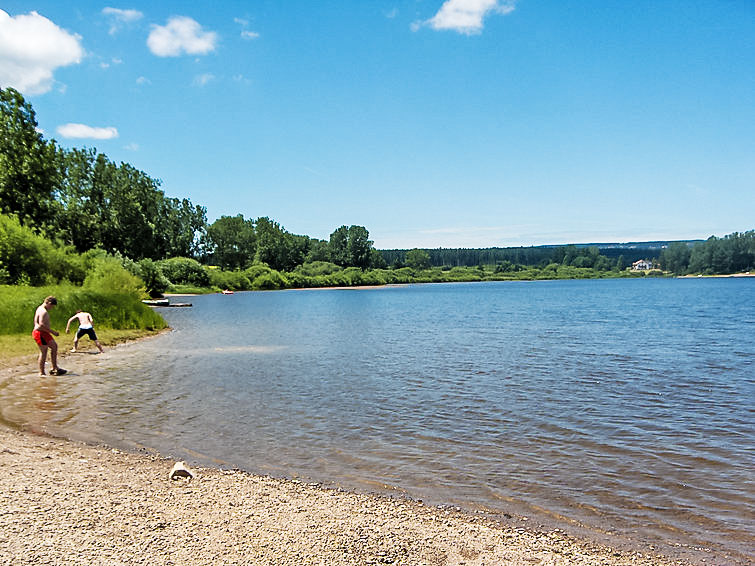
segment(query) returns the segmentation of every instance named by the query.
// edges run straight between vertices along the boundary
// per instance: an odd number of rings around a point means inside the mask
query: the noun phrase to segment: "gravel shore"
[[[217,469],[194,469],[195,478],[172,480],[168,477],[174,462],[149,455],[127,453],[110,448],[45,437],[0,427],[0,565],[83,564],[218,565],[222,564],[317,565],[395,564],[418,565],[608,565],[683,564],[657,556],[619,551],[570,537],[558,530],[539,532],[528,530],[512,520],[511,524],[404,500],[356,493],[298,482]]]

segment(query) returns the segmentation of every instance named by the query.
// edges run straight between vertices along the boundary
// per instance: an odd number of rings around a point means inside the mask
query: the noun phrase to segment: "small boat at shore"
[[[161,299],[156,299],[142,300],[143,303],[149,306],[170,306],[169,299],[165,298]]]
[[[192,303],[185,302],[177,303],[170,303],[169,299],[166,298],[162,299],[158,299],[142,300],[143,303],[149,306],[158,307],[191,307]]]
[[[228,295],[233,295],[234,293],[234,291],[226,289],[225,289],[221,291],[221,294]]]

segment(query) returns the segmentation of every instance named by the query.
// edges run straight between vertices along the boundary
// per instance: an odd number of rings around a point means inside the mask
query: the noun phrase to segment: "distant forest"
[[[662,252],[671,242],[659,242],[617,244],[613,243],[603,244],[589,244],[553,246],[471,248],[422,248],[428,253],[431,266],[462,266],[495,265],[507,262],[514,264],[533,266],[544,266],[550,263],[562,263],[568,255],[570,263],[576,256],[588,256],[597,254],[611,260],[612,264],[623,263],[622,269],[641,259],[654,260],[659,258]],[[380,250],[388,266],[404,262],[408,250],[404,249]],[[691,245],[700,241],[682,241],[686,245]]]
[[[160,188],[160,181],[126,163],[117,164],[94,149],[63,149],[53,140],[46,140],[38,129],[34,109],[17,90],[0,88],[0,283],[15,284],[54,280],[74,281],[85,278],[87,261],[101,253],[114,258],[145,281],[161,282],[171,272],[174,284],[188,268],[197,275],[196,285],[224,285],[217,273],[244,273],[251,283],[263,272],[268,285],[283,286],[311,285],[314,277],[336,282],[340,271],[348,271],[349,281],[357,283],[365,278],[354,272],[379,272],[370,281],[445,280],[442,271],[463,279],[472,276],[464,268],[487,269],[486,278],[518,273],[520,277],[597,276],[623,272],[639,259],[652,260],[653,266],[672,274],[701,273],[708,274],[755,270],[755,232],[751,231],[694,242],[663,242],[470,249],[446,249],[376,250],[366,227],[354,225],[336,227],[327,240],[292,234],[270,217],[246,218],[241,214],[221,217],[208,224],[205,207],[184,199],[167,197]],[[74,254],[91,254],[80,261]],[[209,280],[203,266],[212,266],[209,272]],[[435,268],[439,273],[420,273]],[[152,291],[160,286],[147,284]]]

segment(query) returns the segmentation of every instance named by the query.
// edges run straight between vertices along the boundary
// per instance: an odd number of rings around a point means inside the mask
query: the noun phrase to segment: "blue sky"
[[[755,2],[747,0],[692,1],[428,0],[197,2],[143,2],[3,1],[0,14],[0,87],[15,86],[33,104],[43,134],[66,147],[95,147],[116,162],[126,161],[160,181],[168,196],[187,197],[206,208],[210,222],[222,215],[269,216],[294,233],[324,238],[342,224],[366,226],[377,248],[474,247],[701,238],[755,228]]]

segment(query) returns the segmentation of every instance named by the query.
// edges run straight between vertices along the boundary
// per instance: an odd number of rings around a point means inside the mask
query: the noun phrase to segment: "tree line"
[[[751,230],[743,233],[735,232],[722,238],[712,236],[704,242],[697,243],[692,246],[677,242],[671,244],[661,252],[659,260],[662,268],[677,275],[694,274],[728,274],[755,271],[755,231]]]
[[[39,132],[34,109],[16,89],[0,89],[0,263],[0,283],[35,282],[46,277],[33,265],[44,266],[49,276],[81,282],[102,252],[115,258],[145,281],[152,291],[165,286],[168,272],[173,278],[188,277],[193,285],[236,283],[236,287],[280,285],[276,273],[290,273],[286,285],[302,285],[310,281],[363,281],[365,276],[356,273],[372,270],[405,270],[394,275],[380,274],[379,281],[407,280],[408,270],[451,269],[490,266],[491,274],[522,274],[533,266],[545,273],[555,272],[558,266],[599,272],[622,271],[646,250],[602,250],[595,246],[518,247],[514,248],[376,250],[365,226],[338,226],[326,241],[290,233],[270,217],[223,216],[208,224],[205,208],[186,199],[170,198],[160,189],[161,182],[127,163],[116,163],[94,149],[65,149]],[[710,239],[697,245],[673,244],[656,258],[666,270],[676,273],[723,273],[753,269],[753,232]],[[203,277],[199,264],[219,267],[219,271]],[[235,279],[222,279],[220,272],[244,273]],[[44,243],[29,236],[27,230],[53,243]],[[191,262],[168,262],[181,257]],[[61,264],[69,276],[60,275]],[[453,277],[462,277],[460,270]]]
[[[117,164],[94,149],[63,149],[53,140],[46,140],[39,131],[34,109],[17,90],[0,88],[0,213],[17,216],[21,223],[82,253],[92,249],[100,249],[136,260],[188,257],[217,265],[224,269],[243,269],[256,262],[266,263],[274,269],[290,270],[307,261],[331,261],[337,265],[364,268],[384,266],[382,257],[374,248],[366,228],[359,226],[341,226],[332,233],[328,241],[292,234],[271,218],[244,219],[243,215],[222,217],[211,224],[207,224],[205,207],[193,204],[190,200],[167,197],[160,188],[161,182],[126,163]]]

